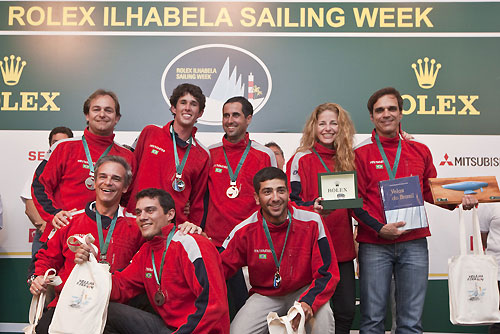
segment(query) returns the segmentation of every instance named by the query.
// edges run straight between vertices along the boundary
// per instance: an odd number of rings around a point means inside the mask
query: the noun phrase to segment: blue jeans
[[[423,329],[421,321],[426,293],[429,267],[427,243],[426,238],[387,245],[360,243],[359,249],[361,318],[360,327],[360,334],[379,334],[385,332],[384,324],[387,304],[389,300],[391,279],[394,274],[395,286],[396,310],[396,334],[422,333]]]

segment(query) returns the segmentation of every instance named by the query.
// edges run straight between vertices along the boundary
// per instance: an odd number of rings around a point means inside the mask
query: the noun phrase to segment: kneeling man
[[[295,301],[300,302],[306,316],[306,329],[308,333],[334,333],[334,324],[333,315],[328,301],[332,296],[339,279],[339,275],[336,257],[330,241],[327,236],[320,216],[316,213],[295,208],[289,202],[289,192],[285,173],[276,167],[267,167],[257,172],[253,179],[256,202],[260,209],[234,228],[223,244],[225,250],[221,253],[225,277],[231,277],[240,267],[248,266],[251,288],[250,292],[251,296],[237,314],[231,325],[231,333],[267,333],[266,317],[269,312],[276,312],[284,316]],[[297,329],[300,315],[294,319],[292,326]]]
[[[175,229],[175,205],[171,196],[165,190],[149,188],[137,193],[136,213],[138,226],[144,238],[148,240],[134,257],[130,265],[120,272],[116,272],[112,277],[112,288],[110,300],[122,303],[145,291],[158,316],[123,304],[110,303],[105,333],[189,333],[229,333],[229,317],[225,281],[223,276],[220,257],[215,247],[207,238],[196,234],[185,234]]]

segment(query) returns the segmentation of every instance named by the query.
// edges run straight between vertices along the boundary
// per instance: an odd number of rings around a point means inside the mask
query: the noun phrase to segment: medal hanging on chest
[[[182,180],[180,175],[178,174],[176,174],[176,176],[173,182],[172,181],[172,186],[174,190],[178,192],[182,192],[185,188],[185,182]]]
[[[273,278],[273,288],[277,289],[280,288],[282,280],[280,273],[280,267],[283,257],[290,229],[292,222],[291,218],[291,214],[292,213],[288,212],[288,225],[284,242],[281,254],[279,260],[278,260],[274,246],[267,223],[264,217],[262,217],[263,224],[263,228],[271,251],[276,268],[276,271]]]
[[[108,247],[110,243],[116,224],[118,216],[118,210],[116,211],[112,220],[110,224],[108,232],[106,238],[104,239],[103,229],[102,222],[102,218],[96,207],[95,211],[96,213],[96,220],[98,231],[99,241],[100,255],[100,259],[99,263],[108,264],[106,265],[110,266],[110,264],[107,260],[107,255]]]
[[[228,170],[229,175],[230,179],[230,186],[227,188],[226,193],[227,197],[231,199],[238,197],[241,187],[239,188],[237,187],[236,182],[238,176],[241,168],[248,154],[251,147],[251,140],[249,140],[244,152],[242,156],[234,173],[229,162],[224,146],[223,151]]]
[[[157,306],[162,306],[166,300],[166,296],[162,289],[161,284],[161,279],[164,266],[165,257],[169,246],[171,242],[176,230],[176,226],[174,225],[171,230],[167,238],[165,249],[162,255],[160,266],[159,276],[156,269],[154,253],[153,249],[151,252],[152,264],[153,268],[154,276],[158,285],[158,289],[154,295],[154,301]]]
[[[236,182],[232,182],[231,180],[230,184],[230,188],[229,186],[226,192],[227,197],[232,199],[238,197],[239,193],[239,190],[236,185]]]
[[[165,302],[165,295],[162,290],[159,289],[159,290],[155,292],[154,297],[154,301],[157,306],[162,306]]]
[[[276,273],[274,275],[273,287],[275,288],[279,288],[281,283],[281,277],[278,270],[277,272],[276,270]]]
[[[95,189],[94,183],[95,184],[94,176],[92,175],[85,179],[85,184],[86,188],[93,191]]]
[[[172,134],[172,138],[174,153],[176,172],[175,177],[172,183],[172,188],[177,192],[183,192],[186,186],[185,183],[182,179],[182,175],[192,144],[193,139],[191,135],[187,141],[188,146],[181,162],[180,163],[177,148],[177,144],[175,136],[175,133],[173,129],[173,122],[170,130]]]
[[[110,263],[106,261],[106,254],[100,256],[100,260],[99,263],[104,264],[108,264],[106,265],[110,266]]]
[[[93,191],[95,190],[94,168],[94,164],[91,157],[89,147],[84,135],[82,135],[82,142],[86,156],[88,165],[89,167],[89,176],[85,179],[84,183],[87,189]],[[110,144],[102,154],[100,158],[106,156],[112,148],[113,144]]]

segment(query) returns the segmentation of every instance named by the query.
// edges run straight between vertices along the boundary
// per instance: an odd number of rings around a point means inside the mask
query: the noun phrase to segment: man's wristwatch
[[[37,276],[38,275],[34,275],[34,274],[30,276],[27,281],[28,286],[31,286],[32,283]]]

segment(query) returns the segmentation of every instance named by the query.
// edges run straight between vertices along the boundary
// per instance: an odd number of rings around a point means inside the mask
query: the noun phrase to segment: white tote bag
[[[29,311],[29,325],[23,328],[24,334],[36,334],[35,329],[39,321],[42,316],[46,297],[46,291],[37,296],[33,295]],[[56,276],[56,270],[52,268],[46,271],[44,275],[44,280],[49,280],[49,285],[58,286],[63,282],[59,276]]]
[[[305,327],[305,314],[299,302],[295,302],[293,306],[288,311],[287,315],[281,317],[280,318],[276,312],[270,312],[267,317],[268,328],[269,330],[269,334],[306,334]],[[291,322],[298,314],[302,315],[301,317],[297,331],[293,331],[291,324]]]
[[[75,265],[62,290],[59,298],[49,330],[49,334],[99,334],[103,333],[106,321],[107,311],[111,289],[111,277],[108,264],[98,263],[94,255],[90,253],[90,260],[80,265]],[[81,243],[85,243],[84,238],[76,236],[68,237],[68,244],[74,245],[76,240]],[[92,246],[97,253],[97,248],[92,243]]]
[[[449,290],[450,312],[450,320],[453,324],[464,325],[482,325],[496,323],[500,322],[499,299],[499,293],[497,280],[498,266],[494,257],[490,255],[485,255],[483,250],[477,213],[475,207],[473,210],[473,231],[474,249],[473,254],[467,254],[466,245],[465,225],[462,210],[460,208],[459,222],[460,254],[449,259],[448,263],[449,269],[449,276],[448,280]]]

